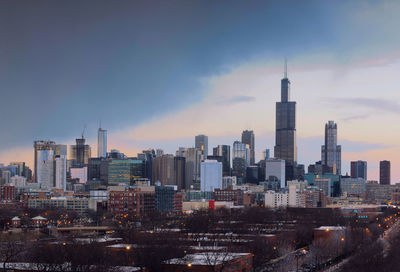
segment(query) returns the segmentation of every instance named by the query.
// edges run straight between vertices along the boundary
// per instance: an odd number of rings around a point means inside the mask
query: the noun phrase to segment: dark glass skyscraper
[[[281,102],[276,102],[276,144],[274,148],[274,156],[279,159],[285,160],[286,165],[287,179],[293,178],[294,174],[294,169],[296,165],[297,159],[296,130],[296,101],[290,101],[290,82],[287,76],[286,62],[285,64],[285,72],[284,77],[281,81]]]
[[[230,146],[228,145],[219,145],[213,149],[213,156],[218,156],[222,157],[223,171],[223,176],[229,176],[230,174]]]
[[[254,165],[255,163],[255,139],[254,132],[252,131],[246,130],[242,132],[242,143],[247,144],[249,145],[250,153],[250,165]]]
[[[351,178],[362,178],[365,180],[367,180],[367,163],[368,162],[359,160],[360,161],[351,161]]]
[[[390,184],[391,180],[391,168],[390,161],[383,160],[385,161],[380,161],[380,179],[379,183],[382,184],[386,185]]]
[[[337,144],[337,124],[333,121],[329,121],[325,126],[325,145],[321,146],[321,160],[324,167],[323,172],[328,172],[341,175],[341,146]]]

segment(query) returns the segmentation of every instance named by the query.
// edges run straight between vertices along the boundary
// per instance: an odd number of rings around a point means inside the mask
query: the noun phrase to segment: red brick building
[[[1,200],[8,201],[14,201],[15,199],[15,187],[11,185],[6,184],[6,185],[1,186]]]
[[[141,216],[155,210],[155,199],[154,192],[148,191],[143,191],[139,188],[134,189],[130,188],[123,191],[110,191],[109,194],[108,206],[108,210],[112,215],[117,216],[122,216],[128,214],[129,217],[136,216]]]

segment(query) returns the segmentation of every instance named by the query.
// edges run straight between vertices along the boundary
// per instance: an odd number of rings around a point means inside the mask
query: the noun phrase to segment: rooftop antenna
[[[287,59],[285,56],[284,67],[284,78],[287,78]]]

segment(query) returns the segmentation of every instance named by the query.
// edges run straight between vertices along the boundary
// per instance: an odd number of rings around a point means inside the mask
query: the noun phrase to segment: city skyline
[[[38,75],[42,83],[29,86],[12,80],[20,76],[32,83],[35,65],[54,64],[50,59],[40,60],[34,57],[38,49],[34,45],[44,40],[42,36],[21,38],[8,32],[5,37],[10,37],[10,47],[2,48],[8,52],[5,63],[11,68],[0,73],[3,82],[2,93],[9,99],[16,93],[23,97],[18,104],[13,106],[18,113],[14,113],[13,123],[24,124],[25,132],[15,128],[6,121],[10,128],[2,132],[0,151],[1,162],[26,161],[31,168],[33,159],[32,144],[34,140],[49,139],[62,144],[72,144],[84,125],[88,124],[88,143],[96,150],[96,125],[100,117],[108,133],[108,146],[119,150],[131,156],[149,147],[165,149],[166,153],[173,154],[181,146],[194,146],[193,137],[199,134],[209,135],[209,147],[225,144],[232,145],[234,140],[240,140],[240,133],[246,129],[253,130],[256,138],[255,160],[260,160],[262,149],[274,147],[274,105],[279,99],[279,82],[282,77],[282,62],[285,55],[289,58],[289,75],[294,89],[293,100],[297,102],[297,132],[298,162],[307,165],[319,159],[324,132],[321,128],[329,119],[339,124],[338,144],[342,145],[342,174],[350,173],[350,160],[368,160],[368,178],[379,180],[379,160],[390,160],[392,164],[392,184],[400,179],[398,152],[400,148],[397,142],[400,129],[389,124],[397,122],[400,109],[397,88],[397,72],[400,67],[399,54],[396,49],[398,39],[391,34],[397,20],[394,15],[400,9],[398,3],[384,1],[379,4],[340,4],[328,13],[329,5],[317,4],[313,7],[292,5],[288,11],[293,17],[283,27],[277,17],[272,17],[279,30],[271,32],[276,40],[271,46],[264,37],[257,48],[242,43],[231,50],[244,52],[240,57],[226,56],[217,59],[214,63],[191,59],[182,66],[174,66],[174,81],[180,82],[179,91],[166,98],[161,94],[176,87],[173,83],[162,86],[151,86],[150,97],[144,96],[145,82],[140,86],[126,80],[128,73],[138,68],[111,62],[111,67],[118,68],[116,72],[108,74],[106,70],[96,70],[86,79],[75,74],[69,75],[74,79],[79,79],[76,84],[63,86],[70,78],[61,77],[62,71],[66,71],[79,62],[68,63],[58,53],[65,49],[53,44],[48,45],[61,66],[60,70],[49,74],[48,78]],[[88,108],[72,110],[71,120],[66,120],[66,108],[71,111],[70,98],[82,93],[90,97],[100,82],[95,84],[100,75],[110,80],[99,94],[103,107],[109,103],[120,108],[126,107],[125,101],[135,101],[134,114],[127,120],[122,109],[115,115],[105,117],[98,111]],[[56,22],[54,26],[68,31],[65,38],[57,37],[62,40],[70,38],[77,52],[71,55],[74,60],[88,49],[87,43],[96,41],[99,36],[91,35],[81,43],[73,39],[74,29]],[[61,10],[55,10],[53,15],[39,19],[42,9],[37,6],[28,19],[17,21],[24,26],[34,22],[26,31],[35,31],[54,16],[60,15]],[[289,29],[292,24],[303,16],[293,14],[296,7],[321,23],[320,29],[314,26],[309,31],[305,29],[312,23],[307,20],[299,26],[304,39]],[[43,118],[42,108],[33,113],[30,104],[39,103],[44,95],[51,104],[53,116]],[[296,50],[285,47],[278,51],[273,51],[289,39],[278,32],[283,31],[296,43],[305,43],[310,49],[302,50],[295,46]],[[107,7],[101,6],[92,14],[89,32],[106,23],[98,15]],[[207,60],[221,51],[225,44],[218,46],[218,40],[211,40],[214,52],[205,55]],[[328,34],[313,42],[307,41],[314,29]],[[255,39],[257,33],[268,34],[255,26],[256,31],[248,35],[247,44]],[[169,77],[163,66],[155,70],[157,78]],[[203,67],[195,72],[182,74],[182,67]],[[226,19],[232,21],[237,4],[227,11]],[[1,110],[2,116],[8,116],[10,110],[6,104]],[[339,15],[344,15],[343,22],[328,21]],[[203,28],[202,38],[210,36],[210,28]],[[126,46],[123,51],[134,54],[137,49]],[[110,84],[121,78],[125,79],[122,86]],[[110,90],[117,92],[116,99],[108,99]],[[285,8],[285,3],[275,4],[272,9]],[[191,43],[186,52],[194,52],[197,48]],[[234,42],[236,35],[227,35],[228,42]],[[16,57],[18,50],[23,50],[25,58]],[[175,33],[171,38],[175,39],[188,30],[182,29],[183,33]],[[150,107],[147,116],[141,113],[145,107]],[[216,65],[217,69],[207,69],[202,66]],[[216,24],[219,30],[226,30],[223,24]],[[54,121],[62,117],[62,126]],[[85,19],[77,14],[79,24]],[[357,32],[370,34],[362,38]],[[148,73],[157,63],[146,68]],[[255,13],[255,18],[262,19],[261,14]],[[347,30],[342,29],[347,22],[350,26]],[[114,37],[121,43],[121,39],[116,33]],[[22,64],[27,67],[17,73]],[[17,23],[9,15],[10,23]],[[117,22],[109,28],[119,27]],[[29,48],[21,47],[25,41]],[[186,55],[180,55],[174,51],[182,60]],[[386,32],[381,33],[380,27],[385,28]],[[96,52],[86,57],[96,57]],[[39,97],[32,100],[32,93]],[[161,5],[160,12],[167,8]],[[368,38],[375,42],[368,44]],[[101,46],[99,56],[104,52]],[[127,90],[134,90],[128,96]],[[110,53],[104,57],[111,59]],[[268,32],[274,27],[267,27]]]

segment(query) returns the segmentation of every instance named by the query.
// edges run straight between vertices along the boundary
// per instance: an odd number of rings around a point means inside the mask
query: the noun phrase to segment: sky
[[[195,134],[209,135],[209,150],[219,144],[230,144],[240,139],[242,130],[253,129],[256,136],[256,158],[261,159],[262,148],[274,149],[275,104],[280,98],[280,80],[283,76],[283,59],[288,58],[288,76],[292,84],[292,100],[297,101],[297,128],[298,162],[307,165],[319,160],[325,123],[333,119],[338,125],[338,143],[342,145],[342,170],[348,173],[350,160],[368,160],[368,179],[379,180],[379,160],[392,161],[392,184],[400,180],[400,146],[399,141],[400,93],[398,89],[398,74],[400,70],[400,38],[398,34],[400,5],[398,1],[183,1],[19,1],[5,0],[0,2],[0,113],[2,124],[0,131],[0,162],[25,161],[32,166],[34,140],[52,140],[64,144],[72,144],[86,126],[85,136],[92,147],[92,153],[96,155],[96,135],[99,122],[108,130],[108,149],[117,149],[132,157],[145,148],[162,148],[168,153],[175,153],[179,146],[193,147]]]

